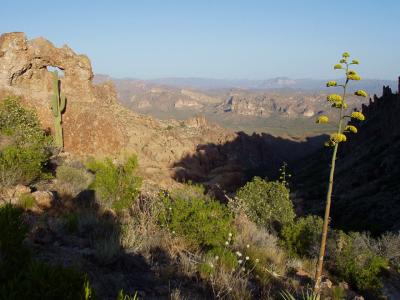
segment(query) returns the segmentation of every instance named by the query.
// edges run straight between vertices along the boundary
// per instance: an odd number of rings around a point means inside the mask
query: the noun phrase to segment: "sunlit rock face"
[[[42,124],[46,128],[53,131],[53,118],[50,106],[50,101],[52,93],[52,78],[51,69],[58,69],[60,74],[61,88],[67,98],[67,106],[63,118],[65,150],[73,154],[81,156],[105,156],[120,157],[129,153],[136,153],[139,157],[142,175],[160,183],[167,182],[171,177],[171,166],[184,156],[195,152],[197,144],[206,143],[222,143],[234,138],[234,134],[219,127],[209,124],[204,118],[195,118],[185,123],[174,121],[160,121],[153,118],[140,115],[123,107],[118,102],[114,86],[110,81],[99,85],[92,84],[93,75],[90,59],[86,56],[77,54],[67,46],[57,48],[50,42],[42,38],[28,40],[24,33],[17,32],[0,35],[0,98],[9,95],[16,95],[21,97],[22,103],[28,107],[35,108]]]

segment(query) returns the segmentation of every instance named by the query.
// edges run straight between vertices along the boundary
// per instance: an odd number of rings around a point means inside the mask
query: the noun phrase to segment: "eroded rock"
[[[63,117],[64,139],[65,150],[75,155],[82,156],[109,156],[115,158],[131,153],[136,153],[139,158],[139,162],[142,167],[141,174],[159,183],[170,182],[170,168],[173,163],[180,160],[184,154],[194,153],[198,144],[205,143],[219,143],[234,138],[233,134],[214,125],[209,125],[205,119],[195,118],[183,124],[177,121],[159,121],[152,118],[139,115],[121,106],[117,101],[117,96],[112,82],[106,82],[101,85],[93,85],[93,73],[89,58],[84,55],[79,55],[67,46],[58,48],[44,38],[39,38],[28,40],[23,32],[1,34],[0,41],[0,97],[10,94],[21,96],[24,105],[35,108],[43,126],[53,132],[53,118],[50,106],[50,101],[52,93],[52,76],[47,67],[56,67],[65,74],[60,78],[62,91],[67,95],[67,106]],[[145,173],[151,168],[151,174]]]

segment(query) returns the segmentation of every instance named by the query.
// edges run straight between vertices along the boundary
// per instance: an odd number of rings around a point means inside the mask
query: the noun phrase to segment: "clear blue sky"
[[[184,0],[178,1],[158,0],[128,0],[34,1],[9,0],[1,3],[0,32],[23,31],[31,38],[42,36],[50,40],[57,46],[67,44],[78,53],[84,53],[90,57],[95,72],[109,74],[116,77],[152,78],[165,77],[192,77],[264,79],[279,76],[287,76],[295,78],[323,78],[336,77],[331,67],[343,51],[348,51],[362,61],[358,71],[364,78],[396,79],[400,72],[400,0],[338,0],[334,1],[308,0],[289,1],[281,0],[267,1],[237,0]]]

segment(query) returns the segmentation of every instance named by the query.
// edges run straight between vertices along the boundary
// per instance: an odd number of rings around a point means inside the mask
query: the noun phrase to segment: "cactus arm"
[[[64,112],[66,105],[66,97],[64,93],[61,93],[60,101],[59,105],[59,109],[60,113]]]

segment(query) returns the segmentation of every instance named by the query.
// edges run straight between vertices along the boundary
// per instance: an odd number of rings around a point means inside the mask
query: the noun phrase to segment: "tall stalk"
[[[357,128],[352,125],[347,126],[343,128],[345,118],[353,118],[363,121],[365,118],[361,112],[354,112],[349,116],[344,114],[347,107],[345,100],[347,87],[350,80],[361,80],[360,76],[355,71],[349,70],[349,66],[352,65],[359,64],[359,60],[353,60],[349,64],[348,59],[350,56],[346,51],[342,56],[340,63],[335,65],[333,69],[345,69],[346,79],[344,84],[338,85],[336,81],[330,81],[327,83],[327,87],[336,87],[338,86],[343,88],[343,92],[342,96],[333,93],[326,98],[331,103],[333,108],[339,109],[339,118],[336,132],[331,135],[325,146],[333,147],[333,151],[331,161],[329,178],[323,226],[321,237],[321,242],[317,266],[316,268],[314,292],[317,293],[319,292],[323,268],[323,263],[324,261],[330,216],[335,168],[338,149],[340,142],[344,142],[348,139],[344,133],[350,132],[357,133]],[[329,121],[328,116],[320,116],[317,121],[317,123],[328,123]],[[357,90],[354,95],[365,97],[368,96],[366,92],[362,90]]]

